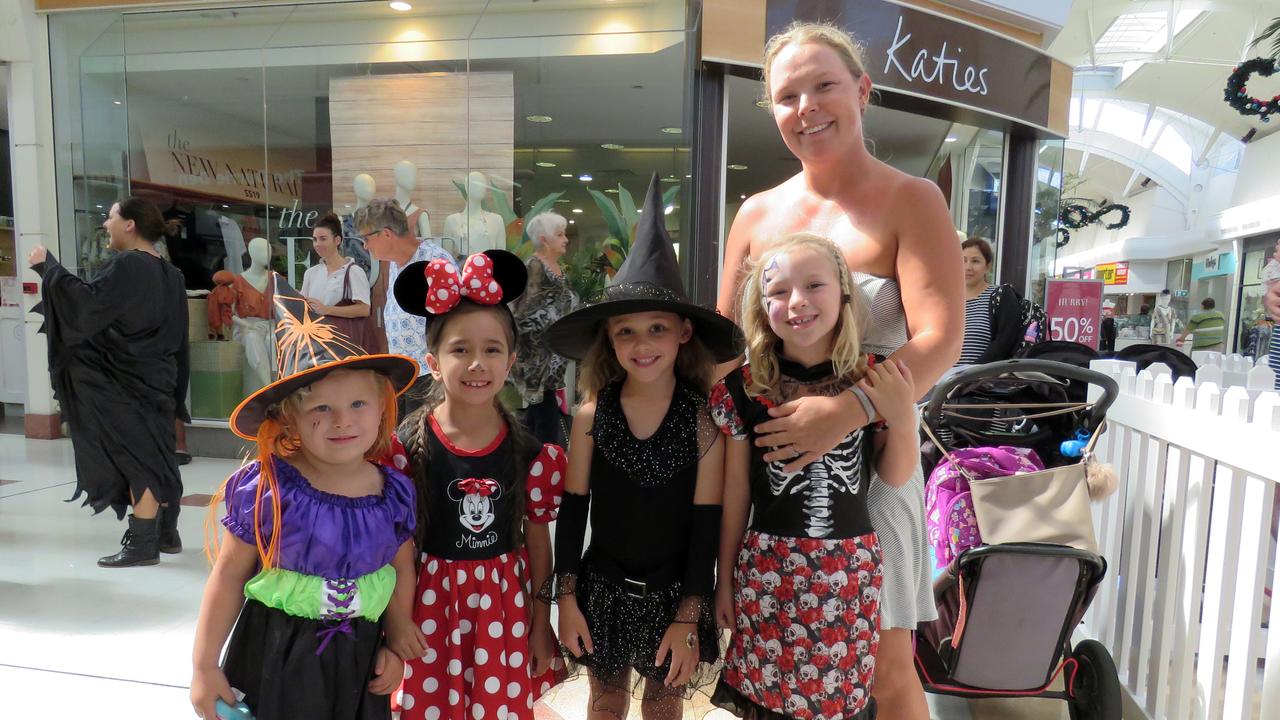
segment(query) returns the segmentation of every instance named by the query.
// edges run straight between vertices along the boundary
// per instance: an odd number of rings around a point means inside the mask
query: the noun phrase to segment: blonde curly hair
[[[836,376],[852,383],[861,378],[867,370],[866,356],[861,352],[861,340],[867,324],[867,313],[846,262],[838,247],[826,237],[806,232],[798,232],[781,237],[750,264],[742,295],[739,316],[746,339],[746,352],[752,383],[746,388],[748,395],[768,397],[775,401],[779,401],[780,373],[778,354],[782,341],[769,324],[766,307],[763,276],[765,270],[776,257],[800,250],[808,250],[829,260],[838,280],[843,300],[835,326],[830,356]]]

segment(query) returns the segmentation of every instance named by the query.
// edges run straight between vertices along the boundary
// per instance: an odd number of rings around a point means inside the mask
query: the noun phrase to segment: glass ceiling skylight
[[[1119,16],[1095,43],[1094,50],[1095,56],[1152,54],[1162,49],[1169,38],[1168,27],[1169,11],[1125,13]],[[1174,36],[1178,34],[1203,13],[1201,10],[1181,10],[1176,15],[1174,26]]]

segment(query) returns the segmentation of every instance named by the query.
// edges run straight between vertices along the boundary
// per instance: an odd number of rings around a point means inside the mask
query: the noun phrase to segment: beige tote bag
[[[1060,544],[1098,553],[1086,477],[1085,462],[1036,472],[969,481],[978,528],[985,544],[1028,542]]]

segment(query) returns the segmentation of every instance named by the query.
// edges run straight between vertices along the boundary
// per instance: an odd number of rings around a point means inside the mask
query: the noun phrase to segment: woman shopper
[[[174,419],[186,400],[188,366],[188,317],[183,275],[154,249],[164,229],[161,213],[152,202],[130,196],[112,206],[104,225],[115,253],[88,283],[65,269],[45,247],[37,245],[27,257],[32,269],[42,277],[42,311],[48,344],[52,388],[70,427],[77,477],[76,499],[82,494],[96,513],[110,507],[121,517],[132,508],[120,551],[97,561],[102,568],[157,564],[160,552],[179,552],[181,545],[176,525],[183,490],[176,453]]]

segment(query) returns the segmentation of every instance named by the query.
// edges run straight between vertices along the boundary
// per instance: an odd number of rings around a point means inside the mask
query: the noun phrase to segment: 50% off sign
[[[1086,345],[1096,350],[1100,346],[1098,329],[1100,325],[1103,295],[1103,282],[1098,280],[1051,279],[1047,281],[1045,309],[1049,322],[1050,340],[1073,342]]]

